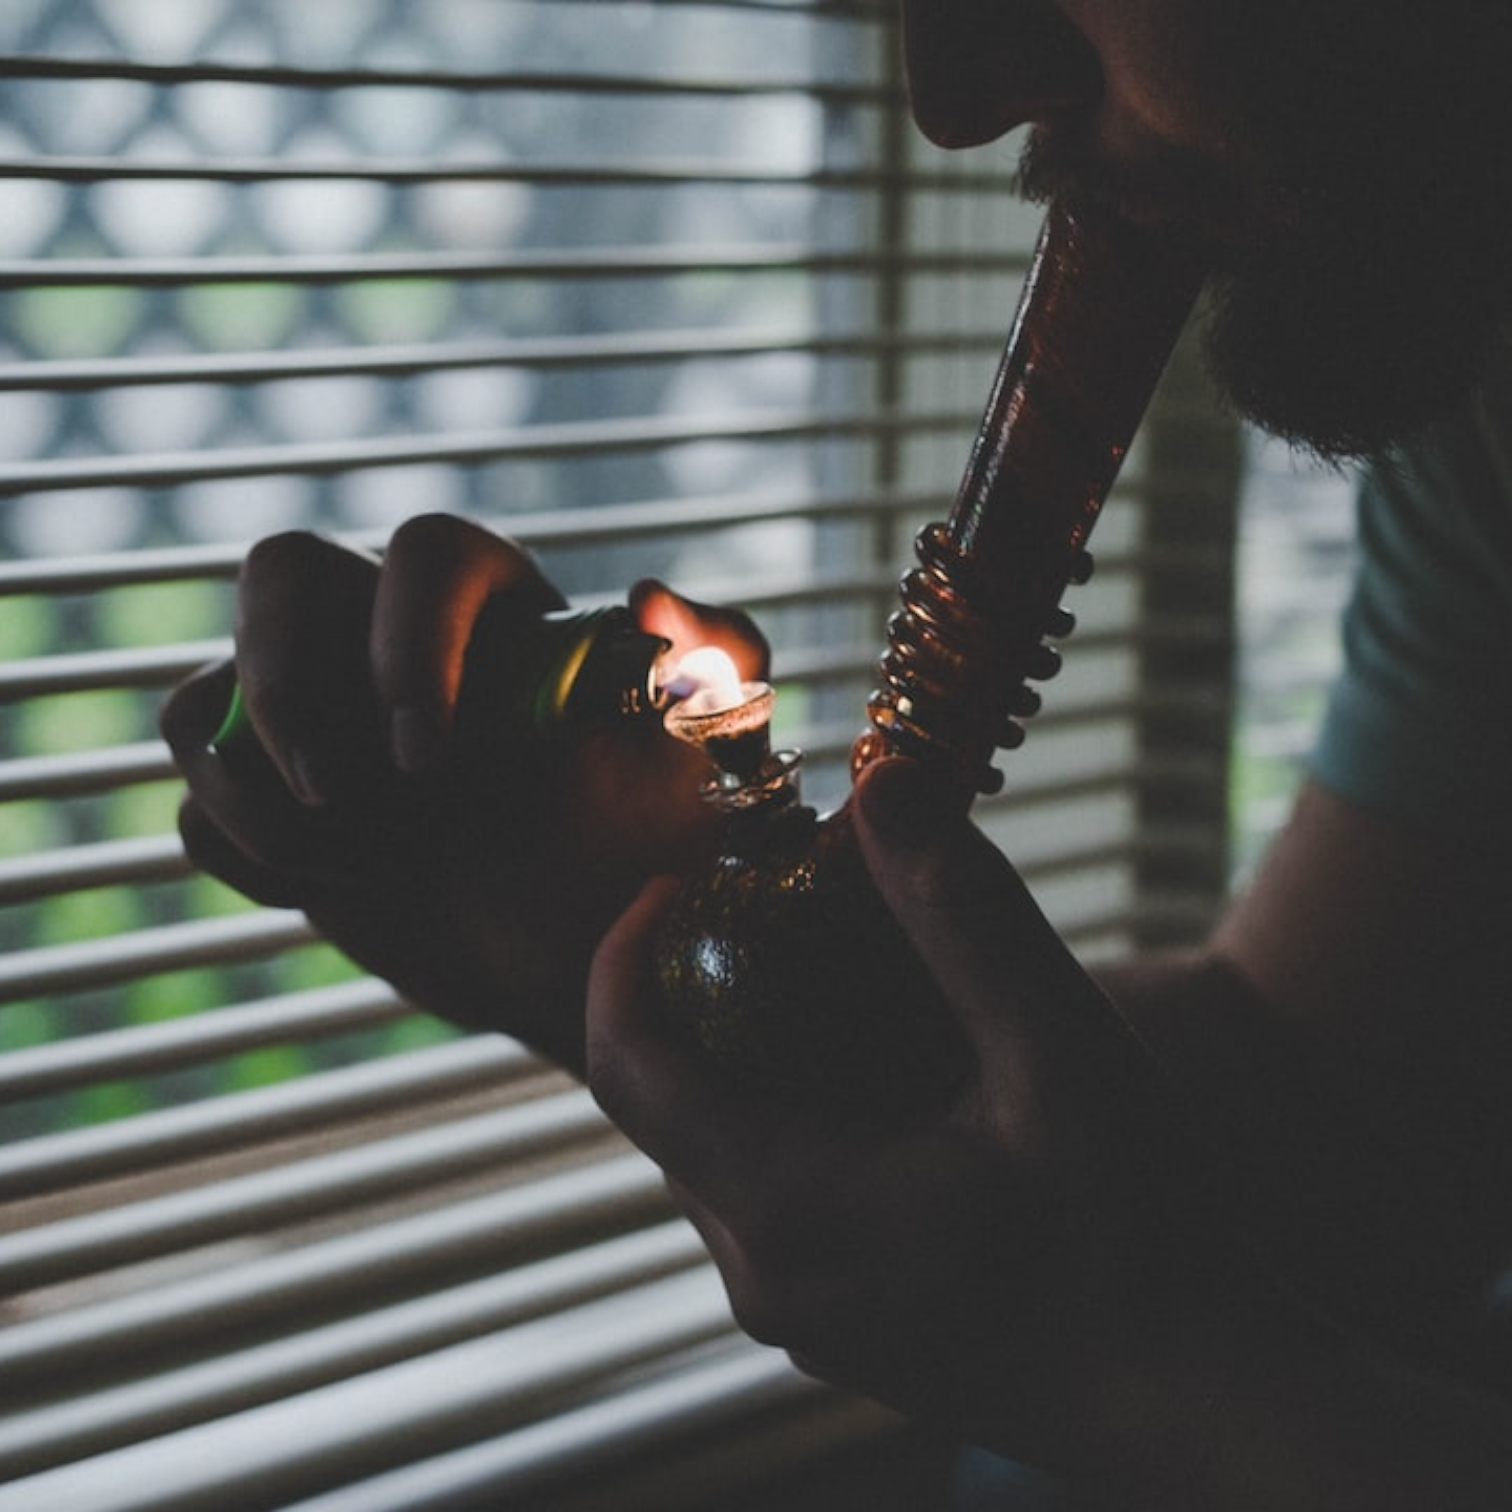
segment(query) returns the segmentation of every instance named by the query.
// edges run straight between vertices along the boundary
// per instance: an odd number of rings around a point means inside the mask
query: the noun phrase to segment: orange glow
[[[690,716],[711,714],[735,707],[748,699],[750,694],[742,683],[734,662],[728,654],[716,647],[704,646],[693,649],[679,661],[667,686],[667,692],[680,699],[683,715]]]

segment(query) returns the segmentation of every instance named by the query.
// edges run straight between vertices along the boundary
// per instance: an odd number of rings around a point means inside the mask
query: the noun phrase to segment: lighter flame
[[[733,659],[715,647],[699,647],[677,662],[665,691],[673,699],[664,716],[664,728],[672,736],[699,749],[717,769],[704,792],[717,795],[720,804],[764,801],[776,778],[785,778],[790,766],[773,760],[768,739],[774,692],[764,681],[742,682]]]
[[[689,651],[677,664],[665,689],[671,696],[681,701],[682,712],[689,715],[709,714],[732,708],[747,700],[748,694],[732,658],[717,647],[705,646]]]

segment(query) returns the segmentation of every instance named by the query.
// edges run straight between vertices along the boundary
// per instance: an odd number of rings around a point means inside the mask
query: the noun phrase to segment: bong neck
[[[853,771],[887,753],[913,756],[943,770],[967,795],[1002,784],[991,765],[997,748],[1020,737],[1011,715],[1046,637],[1060,632],[1060,598],[1086,558],[1086,542],[1203,280],[1202,262],[1165,232],[1132,226],[1110,215],[1051,205],[960,488],[946,522],[927,528],[916,543],[920,565],[905,577],[881,668],[885,683],[868,704],[871,724],[852,752]]]

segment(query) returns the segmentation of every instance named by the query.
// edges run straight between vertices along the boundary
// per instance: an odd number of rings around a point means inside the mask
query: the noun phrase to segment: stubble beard
[[[1407,202],[1390,215],[1366,205],[1352,218],[1342,205],[1321,208],[1280,237],[1256,240],[1231,260],[1218,262],[1205,308],[1205,348],[1209,369],[1220,388],[1247,419],[1326,460],[1369,457],[1462,408],[1482,379],[1501,338],[1503,276],[1480,264],[1474,227],[1454,226]]]
[[[1235,189],[1194,165],[1172,162],[1148,194],[1104,170],[1091,152],[1072,137],[1041,129],[1029,137],[1020,167],[1023,191],[1038,201],[1069,194],[1119,212],[1169,220],[1176,232],[1194,234],[1206,244],[1213,269],[1201,314],[1206,362],[1219,389],[1241,416],[1320,458],[1338,461],[1372,455],[1465,405],[1504,338],[1510,281],[1500,250],[1487,235],[1488,209],[1467,185],[1438,177],[1403,183],[1396,166],[1339,154],[1303,184],[1275,179]]]

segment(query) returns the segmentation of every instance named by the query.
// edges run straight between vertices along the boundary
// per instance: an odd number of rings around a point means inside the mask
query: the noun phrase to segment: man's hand
[[[473,750],[455,732],[466,649],[485,605],[499,630],[563,605],[560,596],[519,546],[454,516],[410,520],[396,533],[380,563],[308,533],[273,537],[252,550],[239,585],[235,663],[209,669],[176,691],[162,713],[162,728],[189,783],[180,829],[195,862],[263,904],[303,908],[321,933],[421,1006],[467,1025],[510,1031],[571,1068],[581,1067],[582,995],[589,956],[600,935],[652,872],[677,870],[706,843],[710,821],[697,797],[698,757],[650,721],[626,722],[549,752],[527,738]],[[644,628],[679,644],[720,643],[751,676],[765,674],[766,646],[743,615],[704,610],[649,582],[636,588],[630,605]],[[228,760],[210,746],[237,683],[262,753],[251,761]]]
[[[1317,1316],[1276,1273],[1269,1218],[1170,1092],[1164,1075],[1062,946],[1008,864],[908,762],[882,762],[862,776],[855,799],[856,830],[878,888],[938,981],[975,1053],[975,1071],[953,1105],[924,1121],[868,1122],[767,1103],[715,1072],[661,1022],[646,977],[646,945],[668,885],[649,886],[597,950],[589,989],[589,1083],[611,1115],[661,1166],[720,1267],[738,1320],[758,1338],[785,1348],[811,1373],[864,1391],[959,1437],[1069,1475],[1081,1504],[1143,1512],[1199,1507],[1205,1512],[1486,1512],[1512,1506],[1512,1416],[1505,1405],[1414,1369]]]
[[[991,1445],[1051,1466],[1082,1464],[1126,1432],[1145,1382],[1179,1370],[1190,1332],[1263,1305],[1248,1259],[1221,1223],[1208,1161],[1143,1047],[1067,952],[1006,862],[912,763],[884,762],[865,773],[855,797],[856,829],[880,891],[941,987],[974,1053],[974,1070],[955,1103],[935,1116],[883,1124],[771,1106],[714,1072],[660,1023],[645,974],[645,941],[666,893],[651,887],[599,948],[589,991],[589,1082],[612,1118],[663,1167],[722,1270],[738,1320],[758,1338],[788,1348],[805,1368]]]

